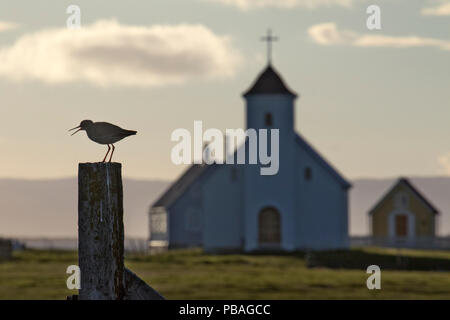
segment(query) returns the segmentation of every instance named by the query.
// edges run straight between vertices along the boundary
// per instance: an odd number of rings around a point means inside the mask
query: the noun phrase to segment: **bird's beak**
[[[79,127],[81,126],[76,126],[78,127],[75,127],[71,129],[67,130],[69,131],[73,131],[72,130],[78,129],[78,130],[72,133],[71,136],[80,131],[81,130],[83,130]]]

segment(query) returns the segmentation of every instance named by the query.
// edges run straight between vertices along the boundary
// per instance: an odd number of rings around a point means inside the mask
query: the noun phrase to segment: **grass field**
[[[386,249],[369,248],[345,252],[345,260],[359,261],[361,265],[379,264],[382,270],[381,283],[381,290],[367,290],[366,283],[367,275],[364,268],[357,269],[354,264],[347,269],[344,262],[339,269],[323,267],[307,268],[304,254],[268,255],[208,255],[197,249],[173,251],[149,256],[135,255],[126,257],[126,266],[136,273],[168,299],[413,299],[450,299],[450,271],[415,271],[383,270],[384,261],[395,261],[398,251]],[[77,293],[66,288],[66,269],[68,265],[77,264],[77,252],[57,251],[28,251],[16,252],[12,261],[0,262],[0,299],[64,299],[68,295]],[[437,270],[450,264],[450,252],[402,250],[402,255],[419,262],[436,263]],[[340,253],[329,254],[323,253],[319,260],[327,262],[331,257],[336,258]]]

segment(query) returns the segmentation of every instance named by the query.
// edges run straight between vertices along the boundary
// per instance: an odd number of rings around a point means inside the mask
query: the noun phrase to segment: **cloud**
[[[376,34],[359,34],[355,32],[347,30],[339,30],[335,23],[329,22],[331,23],[324,23],[311,26],[308,30],[309,37],[315,42],[321,45],[347,45],[361,47],[383,47],[400,48],[423,47],[434,47],[443,50],[450,50],[450,41],[431,38],[427,38],[416,36],[391,36]]]
[[[450,16],[450,2],[446,3],[444,3],[435,7],[431,7],[425,8],[422,9],[421,12],[422,15],[441,16]]]
[[[197,79],[210,79],[233,76],[241,59],[240,54],[234,49],[228,36],[218,36],[202,25],[172,25],[132,26],[122,25],[114,20],[102,20],[88,26],[83,26],[79,29],[49,29],[21,36],[13,45],[0,49],[0,75],[15,80],[37,79],[49,83],[63,83],[73,81],[87,81],[93,84],[103,86],[119,85],[147,87],[181,83]]]
[[[447,153],[438,157],[438,159],[437,159],[439,164],[442,168],[444,171],[444,173],[450,175],[450,152]]]
[[[301,6],[303,7],[314,8],[321,6],[331,6],[335,5],[347,7],[350,7],[355,0],[201,0],[205,2],[219,3],[231,6],[234,6],[242,10],[245,10],[257,8],[273,7],[282,8],[291,8]]]
[[[353,41],[357,37],[356,33],[349,31],[339,31],[334,23],[324,23],[311,26],[308,30],[308,33],[311,39],[317,43],[323,45],[327,45],[346,44]]]
[[[0,32],[8,31],[11,30],[16,29],[19,25],[15,23],[4,21],[0,21]]]

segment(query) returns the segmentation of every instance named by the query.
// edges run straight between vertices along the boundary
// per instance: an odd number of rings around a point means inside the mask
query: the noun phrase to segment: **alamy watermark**
[[[260,129],[258,130],[251,128],[244,130],[240,128],[236,129],[226,129],[225,137],[219,129],[212,128],[206,129],[203,133],[203,125],[202,121],[194,121],[194,133],[192,138],[191,132],[184,128],[179,128],[174,130],[171,135],[171,141],[179,142],[172,148],[171,155],[172,162],[177,165],[182,164],[214,164],[261,164],[260,175],[274,175],[278,173],[279,167],[279,129]],[[238,141],[245,141],[245,144],[238,146]],[[246,149],[248,149],[248,155],[246,155]],[[203,148],[206,143],[207,147]]]
[[[381,270],[379,266],[377,265],[371,265],[367,267],[366,273],[371,274],[368,278],[366,282],[367,288],[370,290],[376,289],[380,290],[381,288]]]
[[[368,16],[366,21],[366,25],[369,30],[381,30],[381,10],[379,6],[377,5],[371,5],[367,7],[366,12],[366,13],[370,15]]]
[[[75,265],[69,265],[66,270],[66,273],[71,275],[67,278],[66,285],[69,290],[81,289],[80,282],[80,270],[79,266]]]
[[[66,19],[66,24],[67,28],[72,29],[79,29],[81,26],[81,8],[77,5],[69,5],[66,10],[66,13],[71,15]]]

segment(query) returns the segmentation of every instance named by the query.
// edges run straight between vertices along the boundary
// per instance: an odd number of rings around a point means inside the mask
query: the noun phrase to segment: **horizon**
[[[77,176],[59,179],[31,180],[15,179],[9,180],[0,178],[0,185],[4,197],[0,204],[3,213],[1,217],[3,221],[0,225],[0,236],[46,238],[73,238],[76,234],[76,230],[73,226],[77,224]],[[148,238],[148,212],[150,207],[170,186],[173,181],[165,180],[143,180],[124,177],[124,203],[125,233],[128,238]],[[349,232],[351,236],[363,236],[369,234],[369,229],[367,212],[393,184],[396,178],[351,180],[352,187],[349,194]],[[439,209],[440,213],[438,219],[438,236],[450,236],[450,200],[445,193],[450,186],[450,177],[409,177],[415,187]],[[31,224],[25,222],[30,219],[31,212],[40,218]],[[30,195],[26,204],[21,200]],[[442,186],[440,181],[447,182]]]

